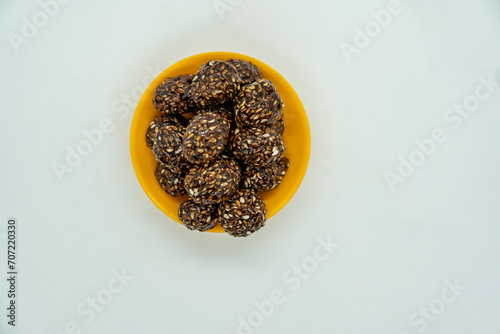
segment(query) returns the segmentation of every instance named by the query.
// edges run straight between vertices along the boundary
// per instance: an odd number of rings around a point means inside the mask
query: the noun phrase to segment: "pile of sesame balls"
[[[219,223],[226,232],[235,237],[246,237],[264,226],[266,219],[266,205],[258,193],[270,191],[279,186],[289,167],[289,162],[285,155],[285,146],[282,139],[284,129],[283,114],[284,103],[273,84],[262,77],[260,70],[252,63],[237,59],[230,59],[226,61],[213,60],[206,63],[193,75],[188,74],[166,79],[155,90],[153,104],[162,114],[151,122],[146,135],[146,143],[152,150],[157,163],[155,175],[161,188],[170,195],[177,197],[188,195],[189,199],[179,206],[178,217],[189,230],[208,231]]]

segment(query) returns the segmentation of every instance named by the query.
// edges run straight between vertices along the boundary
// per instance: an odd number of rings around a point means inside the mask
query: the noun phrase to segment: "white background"
[[[456,129],[442,118],[447,110],[474,93],[481,77],[500,76],[500,3],[495,0],[402,0],[400,13],[348,61],[339,47],[345,42],[354,46],[355,28],[363,29],[373,18],[371,12],[386,9],[388,0],[327,1],[237,0],[220,18],[211,0],[158,1],[74,0],[59,6],[58,12],[16,49],[8,39],[15,34],[22,37],[23,17],[31,21],[42,9],[37,1],[3,1],[0,5],[1,170],[0,197],[1,273],[6,272],[6,227],[9,216],[18,218],[18,317],[15,329],[6,325],[7,284],[2,277],[0,333],[46,334],[65,333],[334,333],[357,334],[470,333],[499,334],[500,288],[499,198],[500,90],[486,100]],[[298,92],[308,114],[312,136],[312,151],[308,172],[294,198],[261,231],[248,238],[236,239],[223,234],[193,233],[165,216],[144,194],[134,174],[129,153],[129,133],[133,110],[119,99],[149,80],[147,67],[163,69],[181,59],[197,53],[218,50],[244,53],[266,62],[284,76]],[[392,192],[384,176],[387,171],[397,172],[400,156],[407,158],[417,147],[414,141],[430,138],[434,128],[442,128],[448,138]],[[58,179],[51,164],[65,162],[68,147],[75,149],[84,138],[82,131],[95,129],[107,117],[115,126],[78,166]],[[295,291],[283,278],[291,266],[310,262],[319,239],[329,236],[340,247],[314,269]],[[91,321],[75,311],[80,304],[105,292],[115,270],[134,277]],[[255,328],[238,328],[238,317],[260,319],[254,302],[268,299],[273,289],[281,290],[287,299]],[[442,289],[455,280],[466,289],[429,320],[419,315],[419,308],[439,307]],[[408,321],[416,313],[420,326]],[[115,113],[118,103],[124,113]]]

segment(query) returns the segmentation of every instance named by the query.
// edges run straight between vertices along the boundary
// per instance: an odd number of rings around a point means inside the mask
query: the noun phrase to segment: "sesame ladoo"
[[[244,164],[259,167],[275,163],[283,157],[286,149],[281,137],[273,128],[245,128],[239,130],[234,136],[234,138],[231,144],[231,150],[234,156]]]
[[[220,158],[210,163],[204,165],[192,167],[190,171],[185,178],[185,188],[191,200],[198,204],[216,204],[230,197],[236,190],[239,184],[241,176],[241,171],[240,167],[236,161],[226,156],[221,156]]]
[[[182,162],[182,139],[185,131],[185,127],[166,124],[162,124],[158,129],[156,134],[154,138],[153,151],[155,157],[157,161],[168,165],[173,164],[178,164]]]
[[[225,102],[232,98],[237,92],[239,88],[239,77],[236,68],[232,65],[223,61],[214,60],[206,63],[200,68],[193,79],[189,93],[190,98],[195,105],[200,108],[205,108],[214,106]]]
[[[154,137],[159,127],[163,124],[168,124],[178,126],[186,126],[187,122],[185,118],[181,115],[162,115],[162,116],[155,118],[150,124],[146,133],[146,143],[149,148],[153,148],[154,141]]]
[[[286,173],[289,167],[289,160],[284,156],[279,162],[262,167],[247,166],[243,169],[242,182],[242,188],[252,189],[258,192],[265,192],[270,191],[278,187]]]
[[[240,79],[240,84],[245,85],[256,81],[262,78],[262,75],[259,69],[255,65],[250,62],[239,59],[230,59],[225,62],[232,64],[236,69],[239,75]]]
[[[157,87],[154,94],[153,103],[156,109],[165,114],[181,114],[190,112],[192,104],[188,94],[194,75],[181,75],[176,77],[167,79]]]
[[[265,203],[259,195],[252,190],[246,189],[240,189],[228,200],[222,202],[218,209],[219,221],[224,230],[229,234],[235,237],[246,237],[257,231],[264,226],[266,219],[267,211]]]
[[[266,127],[271,126],[281,117],[284,104],[274,85],[269,80],[261,79],[242,87],[240,92],[236,98],[235,113],[235,119],[238,126],[243,127]]]
[[[180,204],[178,216],[181,221],[188,229],[203,232],[207,231],[211,229],[216,226],[218,221],[218,217],[217,206],[211,205],[203,205],[197,204],[190,200],[188,200]]]
[[[184,158],[188,161],[195,164],[202,164],[216,159],[224,149],[227,144],[229,135],[229,120],[223,115],[217,112],[210,111],[198,114],[191,119],[183,137],[182,146],[182,153]]]
[[[185,195],[186,193],[184,186],[184,174],[177,174],[171,171],[171,169],[166,165],[158,162],[155,172],[155,176],[162,189],[169,194],[175,197],[179,197]]]

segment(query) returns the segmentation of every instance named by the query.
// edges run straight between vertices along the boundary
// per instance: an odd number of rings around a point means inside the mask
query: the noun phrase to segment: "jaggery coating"
[[[209,230],[216,226],[218,221],[218,207],[215,205],[205,205],[197,204],[191,200],[189,200],[180,204],[178,216],[181,221],[188,229],[193,230],[197,230],[201,232],[204,232]]]
[[[227,119],[220,113],[210,111],[198,114],[191,119],[183,137],[182,149],[183,157],[189,162],[197,164],[202,164],[216,159],[227,145],[230,127]]]
[[[212,112],[216,113],[222,116],[223,118],[224,123],[230,128],[234,126],[234,120],[233,113],[227,108],[223,106],[219,106],[212,109]]]
[[[241,176],[241,169],[239,165],[235,160],[226,156],[222,156],[214,161],[203,165],[193,166],[185,178],[184,186],[191,200],[198,204],[216,204],[230,197],[236,190],[239,184]]]
[[[158,182],[163,190],[169,194],[175,197],[179,197],[185,195],[186,193],[184,186],[184,174],[177,174],[172,172],[170,168],[166,164],[158,163],[155,171],[155,175]]]
[[[255,190],[257,192],[265,192],[270,191],[279,186],[289,167],[289,161],[285,156],[281,160],[276,163],[258,168],[253,166],[245,166],[242,173],[242,181],[241,183],[244,188]]]
[[[229,234],[235,237],[246,237],[255,232],[264,226],[266,219],[267,211],[266,206],[263,200],[255,191],[248,189],[238,189],[230,199],[221,203],[218,209],[219,222],[225,231]]]
[[[153,99],[153,103],[156,109],[165,114],[177,114],[188,113],[192,106],[192,102],[189,97],[188,92],[191,86],[194,75],[181,75],[179,76],[167,79],[156,88]]]
[[[187,122],[185,118],[181,115],[161,115],[153,120],[150,124],[147,131],[146,136],[146,142],[147,146],[152,150],[154,142],[154,137],[160,125],[164,124],[168,124],[178,126],[186,126]]]
[[[262,78],[262,75],[259,69],[255,65],[250,62],[239,59],[230,59],[225,62],[232,64],[237,70],[238,74],[240,78],[240,84],[245,85],[256,81]]]
[[[276,121],[277,122],[273,124],[272,128],[275,129],[276,132],[282,136],[284,132],[285,128],[285,125],[282,117]]]
[[[225,102],[234,97],[239,89],[239,77],[236,68],[232,65],[222,61],[214,60],[206,63],[199,69],[193,79],[189,93],[189,95],[193,103],[198,107],[202,109],[224,103]]]
[[[286,148],[280,135],[273,128],[240,128],[234,136],[234,138],[231,144],[231,151],[236,159],[240,160],[245,165],[251,165],[256,167],[260,167],[278,162],[284,155]]]
[[[240,92],[236,98],[236,103],[234,112],[237,125],[241,127],[265,127],[272,126],[282,115],[282,110],[284,104],[274,85],[269,80],[261,79],[257,81],[242,87]]]

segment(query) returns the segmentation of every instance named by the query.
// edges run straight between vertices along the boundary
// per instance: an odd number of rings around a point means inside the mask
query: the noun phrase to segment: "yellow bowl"
[[[208,52],[186,58],[174,64],[161,73],[150,85],[146,90],[139,102],[133,118],[130,137],[130,144],[132,163],[137,177],[144,191],[157,207],[171,218],[180,223],[178,216],[178,208],[183,201],[187,200],[187,196],[178,198],[173,197],[162,190],[155,177],[156,161],[151,150],[146,145],[145,137],[150,122],[162,113],[155,109],[152,102],[155,88],[167,78],[185,74],[195,74],[201,65],[211,60],[219,60],[224,61],[231,58],[249,61],[256,65],[262,73],[263,77],[269,80],[274,84],[285,103],[284,116],[285,130],[283,136],[283,140],[286,146],[285,156],[290,160],[290,167],[281,184],[275,190],[260,194],[266,203],[267,211],[267,219],[271,218],[291,199],[301,183],[306,171],[310,154],[310,133],[308,121],[303,105],[291,85],[277,72],[269,66],[256,59],[240,54],[228,52]],[[221,226],[217,225],[209,232],[224,232]]]

